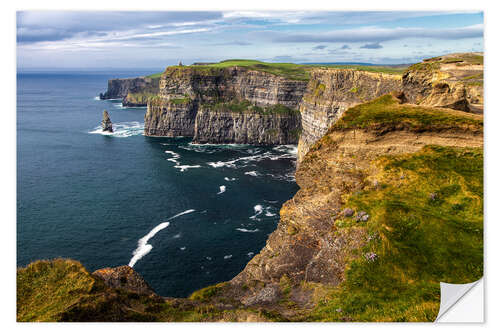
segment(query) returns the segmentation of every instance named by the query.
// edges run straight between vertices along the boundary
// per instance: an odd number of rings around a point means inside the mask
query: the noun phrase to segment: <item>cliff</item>
[[[426,106],[445,107],[470,112],[479,113],[483,112],[483,53],[463,53],[461,54],[453,54],[427,59],[421,63],[410,66],[408,70],[403,74],[403,87],[409,103]]]
[[[148,99],[155,96],[158,93],[159,77],[136,77],[138,78],[116,79],[108,80],[108,87],[106,93],[100,93],[100,99],[104,100],[107,99],[122,99],[122,104],[125,106],[146,106]]]
[[[274,297],[264,298],[267,304],[291,320],[420,321],[434,321],[439,309],[439,281],[465,283],[474,281],[482,276],[482,216],[483,125],[482,116],[453,110],[406,105],[391,95],[384,95],[378,99],[349,109],[306,154],[296,173],[296,180],[300,188],[297,194],[282,206],[278,227],[269,237],[265,246],[230,283],[241,292],[236,296],[244,304],[267,306],[262,297],[274,290]]]
[[[350,107],[390,92],[402,89],[401,76],[382,73],[377,73],[347,69],[316,69],[311,71],[307,89],[301,102],[300,106],[302,126],[302,133],[298,147],[298,161],[301,161],[311,146],[324,135],[330,126]]]
[[[301,128],[297,110],[302,114],[301,161],[295,174],[300,190],[281,209],[278,227],[269,237],[264,247],[233,280],[195,291],[188,299],[158,297],[134,270],[128,267],[108,268],[90,274],[77,262],[65,260],[35,262],[17,271],[18,321],[61,321],[82,320],[125,321],[129,320],[168,321],[434,321],[439,310],[440,296],[439,282],[466,283],[479,279],[483,274],[483,117],[480,113],[482,99],[482,55],[467,54],[434,58],[410,67],[402,76],[345,69],[317,68],[310,71],[310,81],[306,83],[299,71],[289,77],[247,68],[175,67],[167,69],[160,82],[159,95],[149,101],[146,117],[149,133],[168,136],[189,135],[199,142],[226,142],[279,143],[294,139],[290,128]],[[293,89],[304,89],[302,99]],[[266,86],[259,86],[259,79],[266,80]]]
[[[440,300],[439,282],[466,283],[477,280],[483,273],[483,116],[445,108],[435,108],[403,104],[401,94],[387,94],[369,102],[359,104],[348,109],[309,150],[296,172],[296,179],[300,189],[294,197],[282,206],[278,227],[269,237],[265,246],[233,280],[196,291],[187,299],[161,298],[154,294],[131,268],[104,269],[89,275],[81,265],[71,261],[37,262],[18,270],[18,321],[146,320],[151,321],[433,321],[438,313]]]
[[[402,102],[424,106],[448,108],[482,114],[483,106],[483,53],[463,53],[461,54],[451,54],[425,60],[421,63],[410,66],[402,75],[381,73],[347,69],[313,69],[310,73],[310,79],[304,96],[300,104],[302,131],[298,148],[298,162],[301,162],[310,147],[325,134],[327,130],[341,115],[348,108],[393,91],[399,91]]]
[[[175,66],[167,68],[160,81],[158,97],[150,101],[145,117],[145,134],[152,136],[193,136],[193,142],[271,144],[297,143],[300,130],[300,115],[297,109],[307,82],[237,66],[220,68],[203,66]]]

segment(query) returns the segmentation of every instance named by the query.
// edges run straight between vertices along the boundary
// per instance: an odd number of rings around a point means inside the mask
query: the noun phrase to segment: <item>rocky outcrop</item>
[[[451,54],[439,57],[424,60],[423,62],[410,66],[407,71],[403,74],[403,89],[409,103],[427,106],[450,108],[469,112],[482,113],[483,109],[483,53],[463,53],[461,54]]]
[[[110,99],[122,99],[123,106],[146,106],[148,99],[155,96],[158,92],[159,78],[143,77],[136,77],[138,78],[115,79],[108,80],[108,86],[107,91],[99,96],[101,100]]]
[[[289,79],[272,74],[239,67],[224,68],[175,66],[167,68],[160,81],[158,98],[151,99],[145,118],[145,135],[158,136],[193,136],[195,142],[272,144],[297,143],[297,138],[300,131],[300,121],[297,109],[306,87],[306,82]],[[285,112],[269,111],[272,106],[284,107]],[[234,110],[234,105],[238,103],[238,111]],[[239,108],[242,103],[247,103],[244,108]]]
[[[128,266],[118,266],[120,267],[108,268],[110,267],[99,269],[92,273],[95,276],[103,280],[106,285],[113,288],[123,289],[132,292],[139,294],[146,295],[155,295],[155,293],[151,287],[147,283],[134,269]]]
[[[401,76],[381,73],[374,73],[349,69],[317,69],[311,71],[307,89],[300,104],[300,110],[302,118],[302,133],[300,137],[298,148],[298,161],[301,161],[311,146],[325,134],[328,129],[348,108],[360,103],[368,101],[382,95],[402,88]]]
[[[103,119],[101,123],[102,129],[105,132],[113,132],[113,128],[112,123],[109,116],[108,112],[105,109],[103,112]]]

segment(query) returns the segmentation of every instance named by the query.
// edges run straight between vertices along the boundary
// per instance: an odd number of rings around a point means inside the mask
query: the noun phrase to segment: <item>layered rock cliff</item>
[[[483,53],[466,53],[464,54],[453,54],[427,59],[420,63],[410,66],[408,70],[403,74],[403,89],[410,103],[426,106],[445,107],[470,112],[479,113],[483,112]]]
[[[146,106],[149,98],[156,96],[158,92],[159,82],[159,78],[155,77],[136,77],[138,78],[115,79],[108,80],[108,87],[106,92],[99,95],[100,99],[122,99],[123,106]]]
[[[483,106],[483,53],[464,53],[462,54],[451,54],[425,60],[421,63],[410,66],[401,76],[344,69],[316,69],[311,71],[308,86],[300,105],[302,130],[298,148],[298,163],[302,160],[310,147],[325,134],[327,130],[341,115],[345,110],[359,103],[365,102],[392,91],[399,91],[401,99],[404,103],[416,104],[424,106],[448,108],[482,114]]]
[[[349,109],[306,154],[296,173],[296,180],[300,188],[297,194],[282,206],[278,227],[269,237],[264,247],[230,283],[241,292],[235,296],[244,304],[265,306],[271,304],[283,314],[291,319],[301,314],[296,308],[313,310],[305,317],[311,320],[395,320],[396,303],[408,302],[400,314],[402,320],[433,321],[439,308],[439,280],[454,283],[472,282],[482,276],[482,116],[449,109],[428,108],[406,105],[391,95],[386,95],[376,100]],[[323,292],[323,305],[318,307],[314,295]],[[463,249],[457,254],[455,241],[461,242]],[[445,239],[452,233],[458,236],[449,242]],[[432,290],[416,295],[431,285]],[[275,296],[264,298],[273,289]],[[277,306],[290,301],[293,306]],[[402,295],[412,295],[412,302]]]
[[[264,248],[247,265],[243,271],[230,281],[196,291],[187,299],[160,298],[128,267],[100,270],[91,275],[79,264],[69,261],[38,262],[18,270],[18,321],[57,320],[267,321],[434,321],[439,310],[440,296],[439,282],[466,283],[479,279],[483,273],[483,115],[458,110],[479,112],[482,100],[482,72],[466,76],[456,67],[467,58],[465,66],[472,66],[477,57],[455,56],[430,60],[409,69],[402,77],[347,70],[319,69],[313,71],[302,103],[294,92],[278,92],[297,83],[279,83],[270,78],[277,90],[270,92],[254,83],[252,89],[246,90],[234,82],[255,82],[254,76],[272,75],[237,69],[170,69],[161,84],[163,95],[150,101],[147,116],[149,133],[167,136],[190,135],[200,142],[232,140],[271,142],[291,140],[284,128],[271,137],[265,130],[281,127],[290,128],[299,104],[302,115],[301,160],[296,173],[296,180],[301,190],[282,206],[278,227],[269,237]]]
[[[374,73],[349,69],[315,69],[310,72],[310,79],[308,83],[307,89],[300,104],[302,131],[298,147],[298,161],[301,161],[311,146],[324,135],[330,126],[350,107],[360,103],[365,102],[392,91],[401,90],[402,85],[401,76],[381,73]]]
[[[483,273],[483,116],[450,109],[424,107],[402,103],[402,94],[387,95],[348,109],[309,150],[295,174],[300,189],[294,197],[282,206],[278,227],[269,237],[265,246],[233,280],[196,291],[187,299],[162,298],[155,295],[138,274],[128,267],[98,270],[92,276],[78,263],[59,259],[49,262],[37,262],[17,271],[18,321],[143,321],[434,321],[439,310],[440,298],[439,282],[468,283],[479,279]]]
[[[299,103],[305,90],[306,81],[293,80],[272,74],[239,67],[220,68],[202,67],[184,67],[176,66],[167,68],[160,81],[158,98],[152,99],[145,116],[145,134],[153,136],[192,136],[194,142],[229,143],[274,144],[297,143],[300,130],[300,115],[297,111]]]

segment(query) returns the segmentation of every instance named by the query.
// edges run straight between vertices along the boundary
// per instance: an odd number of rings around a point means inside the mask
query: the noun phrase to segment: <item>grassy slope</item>
[[[192,294],[191,299],[165,300],[158,297],[149,297],[126,291],[109,288],[100,280],[94,277],[77,261],[66,259],[56,259],[48,261],[36,261],[24,268],[17,268],[17,321],[21,322],[90,321],[161,321],[165,322],[176,321],[206,321],[235,320],[244,319],[250,315],[265,321],[269,316],[264,312],[237,309],[229,310],[221,310],[210,304],[203,304],[199,301],[217,294],[224,284],[208,287]]]
[[[338,287],[331,289],[325,300],[308,316],[306,320],[401,321],[433,321],[438,313],[440,296],[439,282],[466,283],[479,279],[483,273],[483,149],[470,149],[428,146],[416,153],[399,156],[382,157],[377,161],[380,172],[376,176],[378,186],[367,186],[363,192],[349,194],[346,199],[346,207],[366,212],[371,216],[367,222],[356,222],[354,218],[340,217],[335,223],[337,228],[347,228],[360,227],[367,228],[372,239],[360,253],[360,257],[349,265],[345,282]],[[378,255],[374,261],[366,260],[365,255],[371,253]]]
[[[435,131],[444,130],[466,130],[474,132],[482,132],[483,128],[483,117],[481,116],[459,111],[437,108],[422,107],[406,104],[399,104],[398,100],[391,95],[387,94],[367,103],[360,104],[346,111],[342,117],[330,130],[361,128],[380,128],[381,130],[404,129],[416,131],[431,130]]]

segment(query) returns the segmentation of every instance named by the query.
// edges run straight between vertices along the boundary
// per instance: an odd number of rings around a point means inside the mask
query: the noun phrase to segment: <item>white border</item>
[[[2,4],[1,16],[2,34],[2,76],[1,80],[2,102],[1,118],[4,125],[1,132],[1,152],[4,160],[1,164],[0,181],[2,188],[0,203],[0,211],[6,218],[2,219],[3,237],[0,243],[3,256],[1,275],[1,325],[6,331],[17,330],[32,330],[53,332],[66,331],[85,331],[98,329],[127,331],[163,331],[192,330],[225,331],[286,330],[290,332],[301,332],[305,329],[322,330],[320,331],[346,330],[357,332],[362,330],[420,332],[424,330],[452,330],[456,332],[467,332],[493,328],[499,329],[498,302],[495,295],[500,295],[498,284],[499,279],[498,256],[500,252],[498,239],[499,217],[498,201],[500,197],[499,162],[500,155],[497,151],[500,140],[499,120],[500,112],[496,98],[498,94],[496,81],[500,78],[499,68],[498,35],[500,18],[496,10],[494,1],[479,0],[462,2],[446,0],[422,0],[411,2],[405,2],[400,0],[378,1],[363,0],[338,2],[328,1],[254,0],[250,2],[222,1],[150,1],[110,0],[104,1],[90,0],[75,3],[64,0],[24,0]],[[292,324],[94,324],[15,324],[15,299],[16,235],[15,231],[16,217],[16,164],[16,104],[15,11],[27,9],[116,10],[218,10],[227,9],[278,10],[290,9],[303,10],[483,10],[485,14],[485,111],[486,160],[485,171],[485,255],[486,325],[445,324],[341,324],[337,323],[317,324],[296,323]]]

